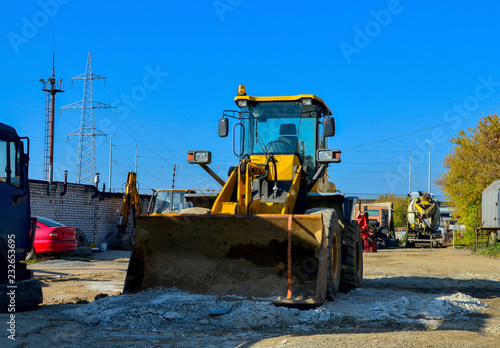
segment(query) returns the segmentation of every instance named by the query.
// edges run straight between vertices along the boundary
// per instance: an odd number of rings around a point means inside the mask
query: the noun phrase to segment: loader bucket
[[[135,241],[124,286],[124,293],[135,293],[146,289],[158,287],[174,287],[193,293],[213,295],[234,295],[246,297],[271,298],[285,297],[290,287],[292,296],[281,302],[286,304],[294,301],[309,304],[322,304],[326,296],[326,239],[321,215],[182,215],[177,214],[166,216],[137,216]],[[293,273],[288,273],[289,263]]]

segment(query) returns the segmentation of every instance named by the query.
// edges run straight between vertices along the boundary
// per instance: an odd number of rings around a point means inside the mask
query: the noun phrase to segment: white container
[[[482,196],[482,221],[481,226],[485,228],[500,229],[500,179],[491,184],[483,191]]]
[[[107,249],[107,244],[108,243],[104,242],[100,244],[100,250],[102,251],[106,251]]]

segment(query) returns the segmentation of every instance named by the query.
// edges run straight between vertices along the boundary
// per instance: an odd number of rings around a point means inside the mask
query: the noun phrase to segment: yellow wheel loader
[[[200,165],[223,186],[211,208],[187,208],[176,214],[137,216],[135,244],[131,257],[124,288],[126,294],[160,286],[174,287],[196,293],[266,298],[279,305],[292,306],[314,306],[333,299],[338,291],[348,291],[361,285],[363,269],[361,239],[358,225],[354,218],[355,198],[345,198],[328,179],[327,168],[329,163],[340,163],[340,150],[328,149],[327,140],[335,134],[335,126],[331,111],[322,99],[310,94],[276,97],[253,97],[246,94],[244,85],[240,85],[235,101],[240,110],[224,111],[219,123],[219,136],[226,137],[229,133],[229,117],[236,120],[232,128],[233,150],[239,161],[236,166],[229,168],[228,180],[224,181],[207,166],[211,163],[211,153],[207,151],[188,151],[188,162]]]

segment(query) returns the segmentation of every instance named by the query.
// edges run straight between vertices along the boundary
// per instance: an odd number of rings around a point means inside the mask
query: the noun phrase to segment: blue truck
[[[33,278],[33,272],[27,269],[27,265],[23,262],[32,248],[36,222],[31,219],[28,170],[29,160],[29,139],[25,137],[20,137],[13,127],[0,123],[0,312],[12,313],[36,308],[42,302],[43,298],[40,281]]]

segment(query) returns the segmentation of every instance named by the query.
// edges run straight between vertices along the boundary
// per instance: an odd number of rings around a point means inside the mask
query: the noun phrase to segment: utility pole
[[[411,171],[411,160],[412,152],[410,152],[409,163],[409,195],[412,191],[411,190],[411,174],[412,176]]]
[[[109,192],[111,192],[111,188],[112,172],[112,136],[115,135],[116,137],[116,134],[110,134],[110,138],[109,161],[109,178],[108,182],[109,186]]]
[[[172,191],[175,187],[175,181],[176,169],[176,165],[174,164],[173,174],[172,187]]]
[[[55,75],[55,54],[53,51],[53,61],[52,76],[45,81],[44,79],[39,79],[42,84],[42,90],[47,93],[46,108],[45,140],[44,153],[44,169],[43,178],[48,181],[48,192],[50,195],[51,188],[51,184],[53,180],[54,150],[54,143],[55,101],[55,97],[58,92],[64,92],[62,83],[62,79],[58,82],[56,82]]]
[[[172,189],[170,193],[170,208],[173,212],[174,204],[174,190],[173,192],[175,185],[175,178],[176,166],[174,163],[173,176],[172,185]],[[181,204],[180,201],[179,203]]]
[[[429,143],[429,156],[428,173],[428,192],[430,195],[431,191],[431,144],[429,140],[427,140],[425,141]]]

